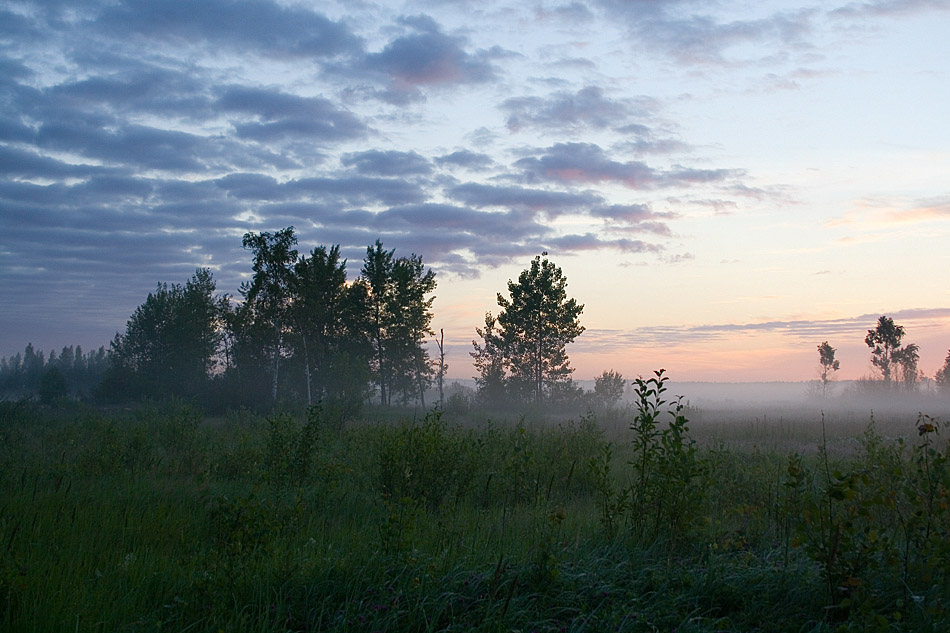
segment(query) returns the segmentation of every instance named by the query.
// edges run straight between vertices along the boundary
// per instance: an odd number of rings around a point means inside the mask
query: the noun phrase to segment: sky
[[[398,255],[419,254],[438,276],[432,328],[445,331],[450,378],[472,378],[471,339],[508,284],[542,251],[564,271],[570,296],[582,303],[584,332],[568,349],[577,379],[588,380],[611,368],[631,378],[663,367],[674,379],[696,381],[796,381],[816,379],[820,342],[837,347],[843,380],[873,375],[864,336],[882,314],[893,318],[921,348],[920,369],[932,378],[950,349],[950,37],[950,0],[788,1],[593,0],[566,2],[511,0],[422,0],[414,2],[233,0],[7,0],[0,5],[0,355],[10,357],[31,342],[42,351],[78,344],[87,349],[107,345],[158,282],[185,283],[199,266],[212,269],[219,291],[234,294],[252,271],[242,235],[295,226],[302,255],[318,245],[340,244],[352,279],[375,239]]]

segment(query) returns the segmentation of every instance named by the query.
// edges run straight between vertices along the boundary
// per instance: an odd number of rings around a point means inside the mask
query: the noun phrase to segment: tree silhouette
[[[110,378],[111,390],[131,389],[155,395],[170,393],[181,395],[193,395],[206,380],[214,364],[219,341],[219,314],[215,296],[215,283],[209,269],[198,269],[186,285],[159,283],[154,293],[150,293],[143,304],[137,308],[127,323],[125,334],[117,334],[112,342],[110,358],[116,371]]]
[[[617,404],[623,397],[625,388],[625,381],[622,374],[613,370],[605,370],[602,375],[595,378],[594,393],[598,400],[602,402],[607,406],[612,406]]]
[[[578,322],[584,306],[567,297],[566,290],[567,280],[560,269],[547,259],[547,252],[533,259],[530,267],[521,273],[517,282],[508,281],[509,299],[498,293],[497,302],[501,308],[496,321],[490,314],[486,316],[486,329],[478,331],[485,341],[485,346],[480,348],[476,343],[475,359],[482,362],[483,367],[494,368],[491,361],[496,348],[506,373],[509,390],[524,399],[532,398],[538,405],[544,400],[544,392],[569,381],[572,371],[565,347],[586,329]]]
[[[915,388],[919,378],[918,366],[919,358],[919,346],[913,342],[900,349],[895,351],[892,357],[893,362],[897,363],[901,369],[901,379],[906,389],[911,391]]]
[[[870,362],[881,371],[883,379],[886,385],[890,385],[892,378],[892,366],[899,358],[899,353],[901,349],[901,340],[905,333],[904,327],[894,324],[893,319],[882,315],[879,319],[875,328],[868,330],[865,342],[871,350],[872,357]],[[895,359],[895,353],[898,353],[898,359]]]
[[[273,333],[272,400],[277,401],[279,365],[282,351],[283,329],[286,323],[291,302],[293,269],[298,254],[295,247],[297,240],[292,226],[275,233],[245,233],[242,242],[244,248],[253,251],[253,276],[251,281],[242,283],[240,290],[245,299],[246,315],[255,321],[269,326]]]
[[[822,396],[826,395],[828,386],[832,380],[832,374],[840,369],[840,362],[835,359],[836,349],[830,346],[827,340],[817,346],[819,354],[820,370],[820,378],[822,386]]]
[[[943,392],[950,393],[950,349],[942,367],[938,369],[935,375],[935,381],[939,389]]]
[[[373,371],[379,391],[381,404],[390,404],[395,391],[406,401],[416,396],[424,403],[424,391],[431,381],[432,370],[425,344],[426,335],[431,335],[432,305],[434,297],[429,295],[435,290],[437,283],[433,271],[425,269],[422,258],[416,255],[396,258],[393,250],[386,251],[378,239],[368,250],[360,276],[368,292],[368,318],[370,339],[373,349]]]

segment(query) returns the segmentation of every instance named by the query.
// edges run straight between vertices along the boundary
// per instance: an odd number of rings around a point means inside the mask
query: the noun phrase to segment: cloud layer
[[[694,0],[668,2],[597,0],[540,8],[497,2],[478,7],[411,3],[400,12],[385,4],[212,0],[82,0],[75,2],[13,2],[0,9],[0,281],[2,352],[12,352],[37,330],[66,331],[66,322],[101,333],[115,330],[158,280],[183,281],[198,266],[212,266],[221,289],[233,292],[249,268],[240,235],[295,225],[304,247],[339,243],[355,271],[367,245],[380,238],[387,247],[418,252],[446,280],[468,280],[546,250],[559,257],[583,254],[661,266],[690,260],[688,215],[704,204],[735,213],[766,199],[782,184],[761,180],[751,166],[682,135],[675,106],[692,98],[689,89],[656,91],[636,76],[648,64],[686,79],[739,67],[810,81],[802,68],[822,30],[936,10],[933,4],[894,0],[841,5],[828,12],[797,6],[743,18]],[[946,216],[946,197],[894,216],[895,223],[915,215]]]

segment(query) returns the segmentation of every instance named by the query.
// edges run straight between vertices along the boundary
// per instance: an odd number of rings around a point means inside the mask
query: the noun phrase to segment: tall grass
[[[341,427],[318,410],[265,417],[242,411],[209,420],[183,402],[151,403],[128,411],[58,410],[0,402],[0,630],[7,631],[632,631],[945,630],[950,621],[943,607],[950,595],[950,461],[941,421],[923,416],[882,432],[879,426],[777,417],[711,423],[709,414],[666,402],[663,375],[642,383],[640,406],[551,423],[539,416],[462,424],[439,412],[393,420],[388,412]]]

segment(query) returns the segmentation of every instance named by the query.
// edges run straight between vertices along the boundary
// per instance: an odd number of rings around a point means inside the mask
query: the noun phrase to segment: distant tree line
[[[37,351],[30,342],[23,352],[8,358],[0,358],[0,399],[18,399],[37,395],[44,403],[72,397],[81,398],[90,396],[105,374],[111,364],[104,346],[85,354],[80,346],[64,346],[59,353],[52,349],[47,356],[42,350]]]
[[[161,283],[130,316],[124,332],[117,333],[109,347],[85,355],[79,345],[45,355],[28,344],[23,354],[0,359],[0,399],[38,397],[45,402],[88,397],[101,402],[123,402],[143,398],[185,397],[217,409],[266,403],[322,403],[347,416],[372,399],[384,405],[416,403],[426,405],[426,391],[437,381],[440,401],[444,394],[445,362],[444,335],[435,341],[439,357],[431,359],[425,342],[432,332],[435,276],[418,255],[398,256],[378,241],[368,248],[357,277],[351,282],[339,246],[318,246],[306,255],[299,254],[293,226],[273,233],[245,233],[241,244],[251,253],[251,277],[240,286],[238,297],[218,293],[212,271],[200,267],[184,285]],[[487,313],[471,353],[478,375],[476,397],[481,404],[584,407],[617,405],[627,386],[622,375],[610,369],[595,379],[594,391],[586,392],[575,383],[566,349],[585,329],[578,320],[585,307],[566,295],[567,277],[542,253],[514,281],[508,280],[508,294],[497,293],[498,314]],[[906,330],[884,315],[864,338],[880,378],[863,381],[913,392],[924,375],[918,370],[919,346],[903,342]],[[818,345],[820,384],[824,395],[840,366],[835,349],[826,340]],[[934,379],[939,388],[950,393],[950,352]]]
[[[862,382],[870,383],[873,387],[885,390],[897,389],[909,392],[915,391],[926,375],[918,368],[920,347],[915,343],[902,343],[906,333],[904,326],[897,325],[891,317],[881,315],[874,329],[869,329],[864,340],[871,352],[871,363],[880,374],[879,378],[866,379]],[[840,362],[834,357],[837,350],[825,341],[818,345],[819,359],[819,376],[823,395],[833,379],[833,374],[840,369]],[[943,365],[935,374],[934,381],[940,391],[950,393],[950,350]]]

